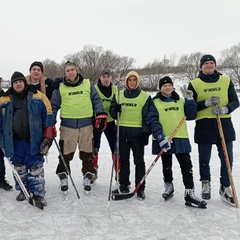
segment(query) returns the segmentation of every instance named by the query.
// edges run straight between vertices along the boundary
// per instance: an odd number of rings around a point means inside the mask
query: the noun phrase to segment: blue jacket
[[[49,101],[45,95],[39,91],[35,93],[29,91],[27,96],[28,106],[27,106],[30,131],[30,150],[32,155],[36,154],[40,154],[40,146],[44,138],[43,134],[44,128],[49,126],[53,126],[54,124],[51,105]],[[0,136],[1,140],[0,142],[1,146],[5,151],[5,156],[9,158],[13,156],[14,152],[14,147],[13,142],[14,138],[13,133],[13,121],[14,107],[13,94],[12,92],[8,95],[0,98]]]
[[[147,116],[149,128],[153,134],[153,135],[156,139],[156,135],[163,134],[163,127],[159,121],[159,113],[152,100],[149,107],[149,109],[148,116]],[[166,153],[163,154],[182,153],[187,153],[191,152],[191,147],[190,142],[188,138],[173,138],[171,145],[171,149]],[[187,120],[193,120],[196,118],[197,112],[197,103],[193,100],[189,100],[185,99],[184,111],[186,116]],[[172,96],[168,98],[164,97],[160,92],[152,99],[159,98],[163,101],[169,102],[176,101],[180,99],[178,94],[176,92],[172,92]],[[161,151],[159,144],[157,140],[153,140],[152,145],[152,154],[157,154]]]

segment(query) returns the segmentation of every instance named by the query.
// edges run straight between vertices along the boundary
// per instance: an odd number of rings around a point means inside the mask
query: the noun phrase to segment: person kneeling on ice
[[[172,197],[174,192],[172,166],[172,156],[175,155],[180,165],[185,189],[185,197],[186,205],[204,208],[206,207],[207,203],[199,198],[195,195],[193,177],[192,164],[190,155],[191,147],[188,135],[186,122],[185,121],[170,143],[168,138],[174,130],[182,118],[186,116],[188,121],[195,119],[197,112],[197,105],[192,96],[192,92],[187,90],[185,85],[181,90],[184,98],[180,98],[178,94],[174,91],[173,82],[171,78],[167,76],[164,77],[159,80],[159,92],[154,96],[150,105],[147,120],[148,118],[148,124],[153,134],[152,149],[152,153],[158,155],[161,149],[163,150],[163,154],[161,155],[164,180],[165,190],[162,196],[165,200],[167,200]]]
[[[59,176],[61,187],[61,191],[66,192],[68,189],[68,176],[67,174],[71,172],[70,165],[70,161],[73,159],[77,146],[79,150],[79,157],[82,161],[83,185],[86,193],[90,193],[93,182],[96,180],[96,171],[94,168],[92,161],[94,157],[93,148],[93,115],[96,115],[94,123],[94,126],[97,131],[104,131],[107,125],[107,115],[104,111],[103,105],[98,93],[89,79],[84,79],[82,75],[77,70],[77,65],[73,62],[67,61],[64,66],[64,71],[65,77],[61,78],[57,78],[53,81],[54,91],[51,100],[53,110],[53,114],[56,121],[59,108],[61,121],[60,126],[60,137],[59,144],[62,155],[59,156],[59,163],[56,170],[56,174]]]
[[[0,126],[1,146],[5,152],[5,156],[10,159],[16,171],[20,177],[26,189],[32,194],[31,198],[35,201],[41,202],[43,206],[46,206],[45,193],[44,165],[44,159],[42,154],[46,154],[52,143],[53,137],[55,133],[53,125],[53,117],[51,105],[49,101],[45,95],[39,91],[30,89],[23,74],[19,72],[14,72],[11,78],[11,86],[0,100]],[[15,188],[20,191],[16,198],[17,201],[22,201],[27,199],[16,178],[15,181]]]

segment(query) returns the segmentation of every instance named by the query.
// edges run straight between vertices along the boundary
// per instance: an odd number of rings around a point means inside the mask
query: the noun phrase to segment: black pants
[[[107,127],[104,131],[104,133],[107,139],[110,149],[111,149],[111,153],[114,154],[116,140],[115,123],[116,122],[112,121],[110,123],[109,121]],[[94,131],[94,150],[96,147],[99,151],[100,148],[101,142],[101,137],[103,132]]]
[[[4,171],[6,171],[5,167],[4,158],[4,154],[1,148],[0,149],[0,181],[4,181],[5,180],[5,176],[6,172]]]
[[[144,146],[141,140],[137,139],[138,140],[130,141],[124,141],[120,140],[119,144],[120,160],[121,166],[120,173],[120,177],[119,182],[120,180],[120,185],[125,185],[125,186],[129,185],[130,169],[130,150],[132,150],[133,154],[133,158],[135,166],[135,187],[139,183],[145,174],[144,150]],[[139,191],[144,190],[145,188],[145,181],[144,181],[139,189]]]
[[[175,155],[179,163],[181,170],[183,182],[186,189],[191,189],[194,187],[193,176],[192,165],[191,158],[189,153],[177,153]],[[164,182],[171,182],[173,181],[172,162],[172,155],[174,154],[164,154],[161,156],[162,160],[162,167],[164,179]]]

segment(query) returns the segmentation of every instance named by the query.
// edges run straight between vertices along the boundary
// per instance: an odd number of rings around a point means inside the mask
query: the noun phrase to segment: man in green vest
[[[114,151],[115,149],[116,139],[115,120],[110,116],[109,111],[111,101],[115,93],[118,91],[117,86],[112,83],[112,74],[110,70],[111,69],[103,69],[98,80],[98,82],[95,86],[96,89],[101,99],[103,104],[104,112],[108,113],[107,124],[107,126],[105,130],[101,132],[96,130],[94,132],[94,154],[93,165],[97,172],[98,168],[98,155],[100,147],[102,133],[104,132],[105,135],[109,145],[111,152],[111,157],[114,162],[115,172],[116,170],[116,177],[120,167],[120,163],[117,163],[118,158],[115,158]]]
[[[235,109],[239,107],[239,101],[233,84],[231,80],[228,76],[222,74],[216,70],[216,60],[212,55],[208,54],[202,57],[200,61],[200,70],[198,78],[191,80],[189,84],[188,89],[193,91],[193,98],[197,101],[198,107],[194,137],[195,142],[198,144],[200,179],[202,182],[202,198],[207,200],[211,198],[211,182],[210,163],[212,144],[216,145],[221,164],[220,175],[220,188],[219,193],[222,200],[232,205],[234,204],[233,195],[230,187],[230,183],[225,160],[224,153],[222,146],[217,123],[216,114],[220,117],[227,148],[228,156],[231,167],[233,162],[233,142],[236,138],[235,131],[231,119],[231,114]]]
[[[54,116],[57,120],[57,113],[60,108],[60,117],[61,121],[60,126],[60,138],[59,145],[68,169],[70,170],[70,161],[73,159],[75,151],[78,145],[79,153],[79,157],[82,161],[83,185],[86,193],[90,193],[92,183],[95,179],[96,170],[94,169],[92,161],[93,159],[93,115],[96,114],[94,126],[97,131],[102,131],[106,128],[107,122],[107,113],[104,112],[102,102],[93,84],[91,84],[89,79],[84,79],[82,75],[78,73],[76,64],[69,61],[65,63],[64,68],[65,78],[58,78],[54,80],[57,84],[54,84],[55,88],[51,101]],[[61,190],[64,192],[68,190],[68,179],[67,172],[61,158],[59,158],[59,163],[55,172],[58,174],[61,184]]]

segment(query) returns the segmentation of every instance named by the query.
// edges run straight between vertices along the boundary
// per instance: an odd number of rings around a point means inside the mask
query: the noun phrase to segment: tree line
[[[177,57],[174,53],[169,59],[165,56],[162,60],[155,59],[154,61],[147,64],[142,68],[134,68],[135,59],[127,56],[120,56],[109,50],[104,50],[103,47],[90,45],[85,45],[83,49],[75,53],[65,56],[61,63],[57,63],[56,61],[48,59],[43,60],[44,70],[44,74],[50,78],[54,79],[55,77],[62,76],[64,71],[63,66],[66,61],[73,61],[78,65],[79,71],[84,77],[89,79],[94,83],[96,83],[102,69],[107,68],[112,70],[114,82],[120,75],[120,78],[124,77],[127,72],[131,70],[136,70],[149,83],[144,85],[144,90],[156,90],[159,80],[163,75],[172,74],[180,74],[185,78],[190,80],[196,78],[200,69],[199,68],[199,61],[203,53],[197,52],[189,54],[185,54],[180,57],[177,64],[175,62]],[[224,70],[231,78],[235,85],[240,86],[240,42],[227,49],[224,49],[221,53],[220,59],[217,59],[217,68],[219,71]]]

